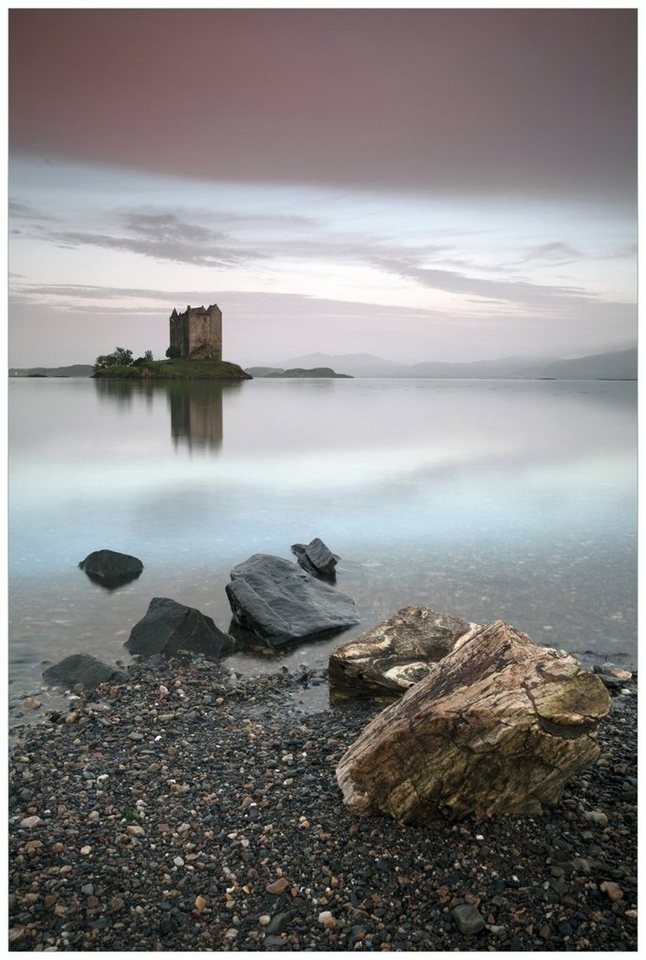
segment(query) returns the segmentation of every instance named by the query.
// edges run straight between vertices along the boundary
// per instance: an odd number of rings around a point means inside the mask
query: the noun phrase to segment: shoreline
[[[559,804],[539,817],[466,820],[434,830],[404,826],[385,818],[358,819],[345,810],[335,778],[335,764],[382,704],[351,700],[317,713],[299,711],[298,697],[325,685],[326,670],[313,668],[240,679],[220,663],[197,657],[137,665],[125,683],[102,690],[102,698],[73,700],[67,712],[51,712],[47,722],[24,727],[10,751],[10,946],[17,950],[410,950],[636,950],[636,684],[629,683],[630,694],[614,697],[611,715],[600,727],[601,760],[567,787]],[[475,905],[486,920],[485,929],[471,937],[459,930],[451,912],[460,903]],[[33,827],[20,825],[29,816],[41,819]]]

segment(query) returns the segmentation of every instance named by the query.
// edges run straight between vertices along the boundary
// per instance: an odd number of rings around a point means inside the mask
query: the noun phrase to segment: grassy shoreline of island
[[[115,365],[96,369],[92,375],[92,379],[153,380],[248,380],[253,378],[238,365],[232,362],[213,360],[191,360],[169,359],[157,361],[147,361],[139,365]]]

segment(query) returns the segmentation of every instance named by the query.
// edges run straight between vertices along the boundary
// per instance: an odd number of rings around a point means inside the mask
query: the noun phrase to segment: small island
[[[97,379],[174,380],[247,380],[254,379],[235,363],[219,360],[197,360],[168,359],[166,360],[146,360],[140,364],[117,364],[95,368],[92,377]]]
[[[170,318],[170,345],[166,352],[167,360],[154,360],[152,351],[147,350],[143,356],[133,359],[132,351],[119,347],[111,354],[97,357],[93,370],[93,378],[157,380],[242,380],[253,379],[239,365],[222,360],[222,313],[217,304],[211,304],[208,308],[187,306],[182,314],[173,309]]]
[[[354,378],[350,375],[335,372],[332,368],[323,367],[309,369],[299,368],[295,368],[267,373],[265,378],[334,378],[350,379]]]

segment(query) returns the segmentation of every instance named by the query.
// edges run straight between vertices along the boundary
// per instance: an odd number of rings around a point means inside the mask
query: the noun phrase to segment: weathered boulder
[[[110,550],[104,549],[89,554],[79,565],[91,580],[109,588],[113,588],[131,581],[139,577],[143,569],[143,565],[139,558]]]
[[[230,653],[234,646],[233,638],[218,629],[211,617],[203,614],[197,609],[186,606],[168,598],[153,598],[144,617],[133,628],[125,645],[132,654],[139,654],[146,657],[162,654],[170,656],[181,650],[204,654],[213,658],[218,658]]]
[[[342,630],[358,623],[360,619],[356,606],[351,597],[317,580],[293,563],[275,556],[256,554],[231,570],[231,582],[225,586],[235,621],[241,626],[258,636],[270,647],[280,646],[286,643],[327,632]]]
[[[452,616],[440,614],[429,608],[407,607],[332,652],[329,659],[329,677],[330,693],[333,699],[377,697],[397,698],[408,688],[428,675],[433,663],[441,659],[457,646],[467,641],[481,626]]]
[[[409,689],[402,698],[377,715],[339,762],[336,773],[346,806],[359,815],[388,814],[404,823],[415,822],[433,825],[471,815],[482,817],[496,814],[535,815],[559,800],[565,781],[595,761],[600,753],[594,735],[599,722],[610,710],[610,697],[598,678],[581,668],[569,654],[536,645],[531,638],[498,620],[483,628],[433,666],[427,677]]]
[[[105,663],[94,656],[87,654],[80,653],[69,655],[59,662],[47,668],[42,674],[43,678],[49,683],[70,688],[80,684],[87,690],[94,689],[104,682],[124,682],[127,678],[126,673]]]
[[[297,563],[309,573],[315,576],[322,576],[332,580],[335,576],[335,567],[339,557],[331,552],[324,542],[319,538],[315,538],[308,544],[293,544],[291,550],[297,557]]]

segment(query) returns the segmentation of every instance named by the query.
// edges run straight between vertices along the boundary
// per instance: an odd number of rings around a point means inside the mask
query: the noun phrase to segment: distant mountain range
[[[534,358],[509,357],[493,360],[477,361],[465,363],[428,361],[412,364],[391,361],[365,353],[338,355],[315,353],[291,358],[277,363],[271,367],[248,368],[254,376],[266,376],[272,371],[298,367],[331,367],[335,370],[356,377],[394,378],[463,379],[536,379],[637,380],[637,347],[572,359]]]
[[[308,370],[324,367],[354,377],[386,378],[463,379],[570,379],[593,380],[637,380],[637,347],[627,349],[571,359],[535,358],[512,357],[464,363],[427,361],[409,364],[389,360],[365,353],[334,355],[322,353],[313,353],[278,362],[270,366],[249,367],[245,371],[256,377],[265,377],[297,368]],[[92,365],[76,365],[56,367],[9,368],[9,377],[45,376],[50,377],[91,377],[93,370]]]

